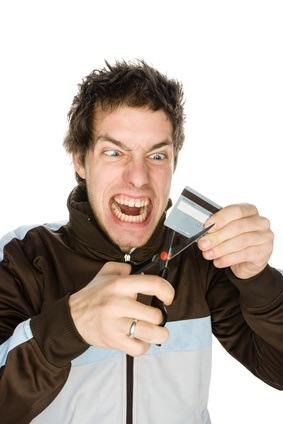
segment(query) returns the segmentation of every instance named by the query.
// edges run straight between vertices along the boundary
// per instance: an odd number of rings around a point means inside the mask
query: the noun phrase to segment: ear
[[[78,153],[73,153],[72,156],[72,160],[74,167],[75,170],[79,176],[83,179],[87,178],[86,177],[85,166],[82,164],[80,156]]]

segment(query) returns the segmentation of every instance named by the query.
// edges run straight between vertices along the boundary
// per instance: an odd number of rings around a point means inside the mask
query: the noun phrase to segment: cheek
[[[108,201],[108,193],[111,188],[116,180],[114,177],[113,172],[109,172],[103,167],[95,166],[97,167],[87,168],[86,166],[86,182],[88,193],[92,200],[95,204],[96,208],[103,210],[103,204]]]
[[[162,196],[163,195],[165,196],[163,197],[168,197],[170,191],[172,178],[172,174],[171,170],[166,169],[168,170],[162,174],[158,180],[157,178],[157,183]]]
[[[98,189],[99,187],[107,177],[107,173],[98,165],[88,164],[86,164],[85,169],[85,177],[87,182],[91,187],[94,186]]]

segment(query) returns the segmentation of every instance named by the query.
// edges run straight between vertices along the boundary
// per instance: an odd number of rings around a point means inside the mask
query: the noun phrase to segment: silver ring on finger
[[[134,319],[130,327],[128,335],[129,335],[129,337],[133,339],[135,337],[134,335],[137,322],[137,321],[138,320]]]

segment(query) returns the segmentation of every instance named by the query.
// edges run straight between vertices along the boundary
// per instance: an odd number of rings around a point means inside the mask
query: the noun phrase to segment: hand
[[[204,258],[209,260],[213,260],[214,265],[219,268],[230,267],[232,271],[238,278],[243,279],[250,278],[259,273],[264,269],[272,253],[274,235],[270,228],[270,223],[268,219],[260,216],[257,209],[254,205],[246,204],[238,204],[225,207],[214,214],[208,219],[205,225],[206,227],[214,223],[214,227],[202,238],[198,242],[198,246],[202,250]]]
[[[129,275],[131,271],[131,265],[124,263],[108,262],[86,287],[70,296],[70,311],[76,328],[86,342],[91,345],[108,348],[118,349],[132,356],[138,356],[146,352],[149,348],[151,343],[160,344],[166,341],[169,334],[167,328],[159,326],[162,321],[162,314],[160,310],[151,306],[145,305],[137,301],[137,294],[154,295],[168,305],[172,302],[174,295],[174,289],[167,281],[158,276],[150,275]],[[129,330],[134,318],[137,322],[133,338],[129,338]]]

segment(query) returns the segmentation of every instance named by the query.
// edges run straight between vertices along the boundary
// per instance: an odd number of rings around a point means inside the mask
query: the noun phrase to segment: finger
[[[107,325],[108,329],[104,331],[103,339],[99,341],[99,346],[121,350],[133,356],[138,356],[144,353],[149,349],[151,344],[162,344],[168,339],[169,335],[168,329],[148,322],[131,318],[121,318],[114,322],[104,323],[105,327]],[[133,323],[135,323],[133,328]]]
[[[209,260],[214,259],[212,260],[221,259],[222,265],[227,265],[227,258],[233,258],[233,260],[230,260],[229,266],[233,264],[247,261],[251,261],[256,262],[264,258],[266,261],[266,257],[271,254],[272,250],[272,238],[262,239],[261,235],[256,232],[244,234],[229,240],[214,248],[208,251],[203,252],[204,257]]]
[[[133,319],[126,320],[127,324],[123,326],[123,330],[119,331],[112,329],[112,332],[107,334],[101,346],[122,351],[129,355],[134,357],[139,356],[145,353],[150,348],[151,344],[143,341],[137,338],[130,337],[129,332],[130,327],[133,321]]]
[[[265,251],[264,247],[261,245],[259,246],[254,246],[239,250],[229,254],[220,257],[215,260],[214,261],[215,266],[220,267],[227,267],[239,264],[250,262],[255,262],[253,258],[257,257],[257,263],[261,262],[261,260],[260,260],[264,255],[264,251]]]
[[[157,325],[154,325],[148,322],[140,320],[136,320],[136,323],[134,329],[130,335],[130,330],[132,329],[133,319],[130,324],[129,331],[129,337],[140,340],[145,343],[153,344],[162,344],[167,340],[169,336],[169,330],[165,327],[161,327]]]
[[[258,215],[258,211],[256,206],[246,203],[230,205],[221,209],[209,217],[204,226],[207,227],[214,223],[214,225],[208,233],[212,233],[226,226],[230,222],[241,219],[247,217]]]
[[[159,299],[166,305],[170,305],[174,299],[174,295],[175,291],[171,284],[166,280],[158,276],[154,275],[146,275],[141,274],[137,275],[129,275],[121,277],[113,278],[110,283],[113,289],[113,292],[136,299],[138,293],[151,296],[155,296]]]
[[[111,262],[107,262],[100,270],[95,279],[97,280],[97,277],[109,276],[111,275],[124,276],[124,278],[119,277],[118,279],[113,278],[110,283],[117,293],[118,293],[130,296],[135,299],[136,299],[138,293],[158,297],[165,305],[169,305],[173,302],[175,292],[171,284],[166,280],[158,276],[141,274],[137,275],[130,275],[131,269],[131,265],[125,263]]]
[[[137,357],[142,355],[144,354],[150,349],[151,345],[150,343],[146,343],[138,339],[130,339],[128,335],[124,335],[121,339],[121,345],[117,347],[119,351],[120,350],[133,357]]]
[[[270,229],[270,223],[268,219],[257,215],[255,215],[247,218],[244,218],[229,222],[227,225],[212,234],[206,234],[203,238],[199,240],[198,244],[199,248],[203,251],[207,251],[224,242],[230,239],[233,239],[242,234],[248,234],[241,240],[247,240],[251,239],[251,243],[253,242],[253,238],[257,237],[262,239],[262,243],[267,238],[274,236]],[[256,245],[258,242],[256,239],[255,241]]]
[[[123,351],[128,354],[134,357],[139,356],[143,354],[150,348],[151,344],[161,345],[167,340],[169,336],[169,332],[167,328],[158,326],[139,320],[128,319],[124,321],[123,330],[119,332],[113,333],[112,337],[108,341],[107,346]],[[133,332],[130,332],[134,321],[135,323],[135,327]]]
[[[167,328],[161,327],[137,320],[126,320],[126,328],[125,332],[121,337],[119,341],[117,341],[121,343],[121,350],[122,350],[128,353],[132,356],[138,356],[146,352],[152,344],[161,345],[167,340],[169,336],[169,332]],[[134,331],[131,330],[134,323]]]
[[[160,325],[163,320],[163,318],[161,310],[155,307],[150,306],[137,301],[131,298],[126,296],[122,299],[117,296],[110,300],[111,304],[111,309],[115,311],[115,315],[118,317],[126,317],[132,321],[133,319],[132,317],[139,320],[145,321],[152,324],[156,325]],[[124,324],[119,324],[119,330],[123,332],[124,330]]]

